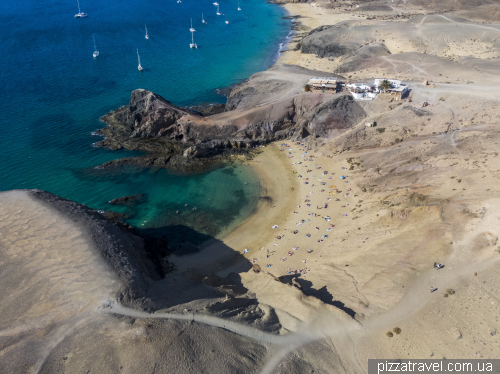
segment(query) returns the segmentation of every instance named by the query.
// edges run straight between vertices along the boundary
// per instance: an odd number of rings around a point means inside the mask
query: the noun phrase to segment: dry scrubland
[[[263,180],[262,202],[255,214],[223,240],[213,242],[196,255],[169,258],[178,269],[164,277],[142,240],[83,207],[36,191],[13,191],[0,193],[0,269],[2,276],[0,326],[0,372],[55,373],[59,372],[270,373],[365,373],[367,358],[498,358],[500,354],[498,310],[500,243],[500,171],[499,4],[493,1],[420,1],[323,3],[285,4],[291,15],[302,15],[294,42],[272,69],[257,75],[233,91],[228,103],[230,111],[203,119],[188,115],[180,119],[223,127],[230,123],[243,132],[249,124],[271,128],[283,117],[297,125],[292,138],[269,145],[250,162]],[[303,86],[311,75],[328,75],[335,72],[351,80],[370,80],[377,77],[402,78],[411,86],[410,96],[403,101],[381,94],[374,101],[352,102],[338,94],[304,93]],[[434,261],[446,265],[442,270],[433,269]],[[311,32],[320,25],[334,26]]]

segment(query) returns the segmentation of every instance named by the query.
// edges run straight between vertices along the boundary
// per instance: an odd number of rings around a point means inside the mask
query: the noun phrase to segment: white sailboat
[[[214,2],[213,5],[217,6],[220,4],[218,2]]]
[[[177,4],[178,2],[179,4],[183,2],[181,0],[177,0]]]
[[[227,18],[227,14],[226,16],[226,20],[225,23],[228,24],[230,23]]]
[[[194,32],[190,32],[192,33],[192,43],[190,43],[190,48],[195,49],[197,48],[197,44],[195,43],[194,42]]]
[[[203,12],[202,15],[202,23],[205,24],[206,24],[206,22],[203,17]]]
[[[238,7],[237,10],[240,11],[241,11],[241,9],[239,5],[239,1],[238,3]]]
[[[146,32],[145,39],[149,39],[149,36],[147,30],[147,26],[145,23],[145,30]]]
[[[81,12],[79,5],[79,0],[77,0],[78,8],[78,13],[73,17],[78,18],[82,18],[87,17],[87,13],[85,13]]]
[[[139,52],[138,54],[138,50],[137,48],[138,63],[138,69],[139,71],[143,71],[143,67],[141,66]]]
[[[194,32],[197,31],[193,28],[192,23],[192,18],[190,19],[191,21],[191,28],[189,30],[190,32]]]
[[[94,36],[92,33],[93,40],[94,42],[94,46],[95,50],[93,54],[93,57],[96,58],[99,56],[99,51],[97,49]]]
[[[219,10],[219,4],[217,4],[217,13],[215,14],[220,15],[221,15],[220,11]]]

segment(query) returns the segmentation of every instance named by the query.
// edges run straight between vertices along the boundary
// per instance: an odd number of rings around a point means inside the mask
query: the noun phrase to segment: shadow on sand
[[[146,294],[142,296],[149,308],[156,309],[170,308],[180,304],[191,303],[196,304],[196,300],[218,299],[225,296],[231,300],[237,300],[238,296],[246,293],[247,289],[243,287],[239,281],[239,277],[230,275],[226,278],[215,275],[217,271],[232,267],[237,267],[238,271],[249,271],[253,265],[243,255],[229,247],[219,240],[209,235],[197,231],[187,226],[177,225],[164,227],[152,229],[135,229],[135,234],[141,236],[145,242],[145,248],[151,260],[163,269],[162,279],[150,282]],[[193,256],[202,255],[203,247],[208,243],[217,248],[217,253],[225,254],[223,262],[209,259],[181,272],[168,260],[170,255],[181,256]],[[200,261],[193,261],[193,263],[200,263]]]
[[[301,287],[301,289],[305,295],[309,296],[313,296],[317,298],[326,304],[334,306],[343,311],[353,318],[355,318],[356,312],[352,309],[348,307],[342,302],[334,299],[333,295],[327,290],[326,286],[319,289],[312,288],[312,282],[311,282],[300,277],[300,274],[293,274],[280,277],[281,281],[288,284],[293,285],[295,284]]]

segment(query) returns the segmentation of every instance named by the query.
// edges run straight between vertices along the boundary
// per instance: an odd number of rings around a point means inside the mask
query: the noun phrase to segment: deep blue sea
[[[80,0],[81,11],[88,13],[88,18],[73,18],[78,11],[76,0],[17,0],[0,2],[0,79],[2,90],[2,113],[0,117],[0,190],[38,188],[87,205],[94,209],[113,210],[130,214],[129,222],[139,227],[156,228],[168,225],[187,225],[207,234],[217,236],[247,217],[257,204],[260,187],[257,178],[247,165],[233,166],[194,175],[176,175],[162,169],[125,168],[108,171],[96,170],[95,166],[114,159],[134,155],[127,151],[111,151],[91,146],[101,138],[90,134],[104,125],[98,119],[109,111],[128,103],[131,91],[138,88],[154,91],[173,103],[182,106],[225,101],[215,90],[239,82],[254,73],[268,68],[277,56],[279,43],[285,41],[290,29],[290,21],[282,19],[286,12],[278,6],[261,0],[243,0],[238,3],[243,10],[237,12],[238,0],[219,0],[221,16],[216,16],[216,7],[208,0],[183,0],[180,5],[174,0]],[[145,198],[136,206],[131,208],[112,206],[107,202],[115,197],[142,193]],[[196,30],[194,37],[199,49],[191,49],[190,17]],[[100,54],[96,60],[91,56],[94,50],[92,33]],[[137,48],[140,54],[143,72],[137,70]],[[145,23],[148,29],[149,40],[145,40]],[[207,23],[202,25],[202,12]],[[230,24],[225,24],[226,14]]]

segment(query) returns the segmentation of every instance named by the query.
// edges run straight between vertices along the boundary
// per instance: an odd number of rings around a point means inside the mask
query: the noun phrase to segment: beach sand
[[[245,259],[250,259],[271,240],[273,233],[268,229],[277,221],[290,215],[293,211],[293,207],[298,204],[299,199],[298,190],[298,184],[289,167],[287,157],[279,151],[277,144],[270,144],[263,148],[261,152],[249,163],[258,176],[261,187],[261,200],[252,215],[226,236],[203,247],[201,251],[195,254],[186,256],[171,256],[171,260],[177,267],[177,272],[181,273],[189,269],[199,269],[204,273],[208,273],[225,268],[221,275],[226,275],[233,271],[240,271],[248,268],[249,262],[239,259],[234,266],[229,265],[235,258],[235,252],[242,254],[245,248],[251,251],[245,254]]]

